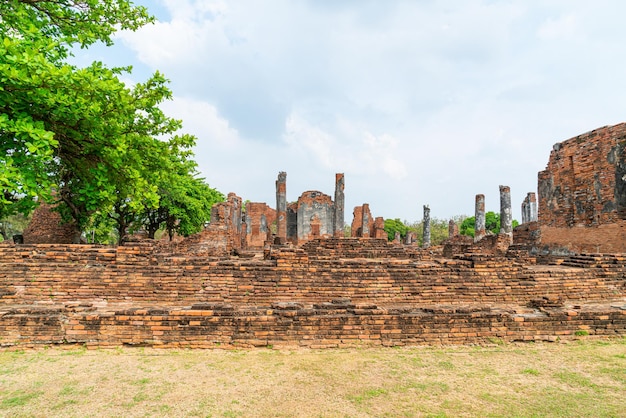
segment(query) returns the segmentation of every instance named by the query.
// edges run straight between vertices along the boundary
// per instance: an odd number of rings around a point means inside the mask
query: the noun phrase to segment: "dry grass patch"
[[[81,348],[32,351],[0,352],[0,416],[47,417],[119,416],[132,417],[156,416],[221,417],[354,417],[417,416],[440,417],[475,416],[621,416],[624,412],[624,394],[626,390],[626,338],[609,342],[589,341],[566,344],[495,345],[491,347],[417,348],[376,348],[329,350],[161,350],[134,348],[89,351]]]

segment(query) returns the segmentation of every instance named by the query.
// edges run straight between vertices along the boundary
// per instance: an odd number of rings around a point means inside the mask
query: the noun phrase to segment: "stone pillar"
[[[286,172],[279,172],[277,181],[276,182],[276,212],[277,238],[279,243],[282,244],[286,243],[287,237],[287,219],[286,180]]]
[[[477,242],[484,238],[486,234],[485,227],[485,196],[482,194],[477,194],[475,202],[475,227],[474,242]]]
[[[527,196],[529,201],[529,222],[536,222],[538,218],[537,207],[537,202],[536,195],[534,192],[530,192]]]
[[[370,223],[369,214],[369,204],[365,203],[367,204],[363,204],[362,217],[362,237],[367,238],[371,237],[370,236],[369,223]]]
[[[459,230],[458,226],[455,221],[451,219],[449,222],[448,232],[449,234],[449,239],[450,239],[459,234]]]
[[[344,180],[344,173],[337,173],[336,176],[335,192],[334,205],[334,236],[341,239],[344,235],[344,207],[345,203],[344,192],[345,185]]]
[[[499,187],[500,191],[500,234],[506,235],[510,237],[510,243],[512,244],[513,237],[512,222],[511,196],[509,187],[500,185]]]
[[[431,239],[430,220],[430,209],[428,205],[424,205],[423,208],[423,248],[429,248]]]
[[[523,201],[521,205],[522,224],[529,222],[529,208],[528,195]]]

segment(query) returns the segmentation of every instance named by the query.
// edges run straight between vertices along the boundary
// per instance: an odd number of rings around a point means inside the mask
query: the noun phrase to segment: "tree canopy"
[[[485,230],[494,234],[499,233],[500,229],[500,214],[491,211],[485,213]],[[465,235],[474,237],[475,233],[475,217],[473,216],[465,219],[461,224],[459,228],[459,232],[461,235]],[[512,226],[515,227],[519,225],[519,223],[516,219],[512,221]]]
[[[145,82],[128,87],[119,77],[131,68],[109,68],[99,61],[81,69],[66,62],[71,46],[86,47],[98,41],[111,45],[111,36],[116,29],[135,29],[153,20],[144,8],[125,0],[10,0],[0,3],[0,188],[0,218],[17,212],[28,213],[38,199],[55,200],[64,219],[73,221],[78,233],[94,223],[94,217],[124,208],[137,221],[146,211],[165,207],[178,232],[186,234],[196,230],[208,220],[207,206],[224,198],[220,193],[212,189],[197,177],[196,164],[191,160],[195,137],[177,134],[182,122],[166,116],[158,106],[172,97],[165,77],[157,71]],[[193,196],[203,203],[184,201],[183,196]],[[174,189],[179,196],[178,200],[170,198]],[[181,203],[176,210],[170,206]]]

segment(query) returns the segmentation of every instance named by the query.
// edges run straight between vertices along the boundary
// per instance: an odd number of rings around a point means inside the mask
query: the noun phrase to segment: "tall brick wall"
[[[626,236],[623,231],[626,223],[626,124],[621,124],[600,128],[554,145],[547,167],[538,175],[539,207],[538,219],[541,226],[541,246],[545,248],[558,249],[575,252],[626,252]]]
[[[549,161],[545,170],[539,173],[539,221],[544,226],[555,227],[594,226],[626,219],[626,182],[623,178],[626,174],[626,156],[623,151],[626,144],[626,123],[598,129],[575,137],[555,145],[551,152]]]

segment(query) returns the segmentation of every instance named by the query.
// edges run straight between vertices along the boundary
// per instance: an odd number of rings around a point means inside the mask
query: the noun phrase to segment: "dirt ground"
[[[51,348],[34,351],[0,351],[0,416],[21,417],[100,417],[109,416],[142,417],[363,417],[554,416],[576,416],[613,417],[626,416],[626,338],[591,342],[582,337],[580,341],[566,343],[524,344],[503,344],[495,340],[493,345],[464,347],[363,348],[324,350],[161,350],[137,348],[90,350],[81,347]]]

